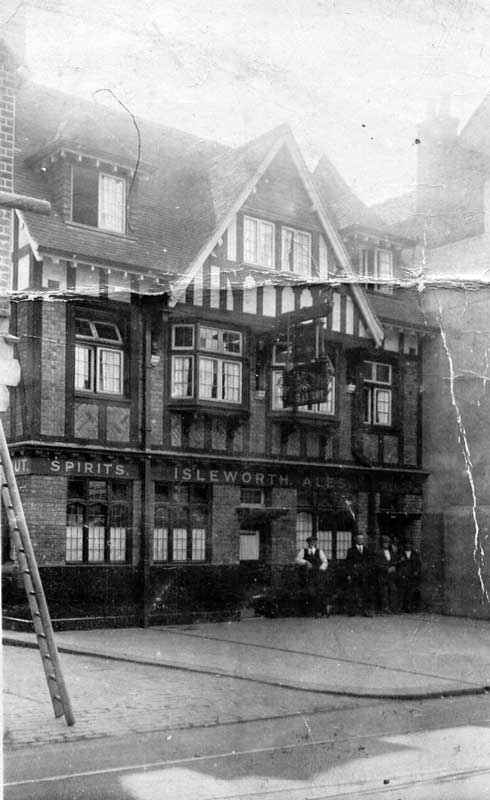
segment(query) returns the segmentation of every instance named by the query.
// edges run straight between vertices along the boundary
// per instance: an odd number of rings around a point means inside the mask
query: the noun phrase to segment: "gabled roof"
[[[15,189],[53,202],[49,174],[33,170],[32,165],[38,153],[49,158],[49,153],[66,148],[96,158],[102,153],[109,153],[124,166],[134,164],[136,178],[130,199],[129,229],[127,237],[64,222],[57,209],[41,220],[32,214],[24,214],[27,226],[41,253],[46,251],[99,264],[112,264],[176,276],[175,300],[209,256],[231,221],[281,148],[287,149],[345,277],[354,277],[348,255],[331,214],[328,198],[320,196],[289,128],[281,126],[236,149],[198,138],[100,105],[32,84],[24,84],[17,99]],[[362,289],[354,283],[353,292],[375,341],[381,343],[383,331]],[[140,160],[150,168],[138,173]]]
[[[337,227],[341,229],[355,225],[376,230],[386,230],[386,225],[382,219],[358,198],[328,158],[323,154],[312,176],[317,190],[325,204],[329,209]]]

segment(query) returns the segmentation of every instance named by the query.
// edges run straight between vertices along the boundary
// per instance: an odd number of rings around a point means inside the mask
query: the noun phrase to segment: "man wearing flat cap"
[[[398,609],[397,586],[397,557],[391,547],[391,542],[390,537],[382,534],[380,542],[380,547],[376,555],[375,563],[378,594],[379,609],[382,614],[388,614],[395,613]]]
[[[310,611],[316,616],[329,616],[327,603],[325,573],[328,567],[328,560],[324,553],[318,546],[317,538],[313,535],[306,538],[306,546],[299,551],[296,558],[296,563],[301,567],[300,578],[300,586],[305,592],[305,599],[306,611]]]

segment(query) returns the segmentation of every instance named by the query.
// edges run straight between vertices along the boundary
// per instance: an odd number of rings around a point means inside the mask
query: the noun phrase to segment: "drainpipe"
[[[151,503],[152,499],[151,486],[151,435],[152,431],[151,420],[151,345],[152,339],[151,318],[144,304],[140,302],[140,308],[142,312],[143,330],[143,356],[144,360],[143,383],[143,439],[144,457],[142,527],[143,532],[142,545],[142,592],[143,596],[142,623],[144,628],[149,627],[150,609],[150,574],[151,556],[150,547],[152,540],[152,522]]]

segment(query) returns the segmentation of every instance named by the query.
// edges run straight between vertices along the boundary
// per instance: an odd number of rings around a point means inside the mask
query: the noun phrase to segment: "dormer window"
[[[126,194],[126,182],[124,178],[117,177],[85,167],[76,165],[72,167],[72,221],[81,224],[119,233],[124,233],[126,224],[125,216]]]
[[[359,273],[360,277],[370,280],[366,288],[385,293],[391,294],[393,290],[393,262],[392,251],[378,248],[372,249],[363,248],[360,252]]]
[[[304,275],[309,275],[311,267],[311,235],[307,232],[298,230],[288,227],[282,227],[282,263],[281,267],[283,271],[289,271]]]

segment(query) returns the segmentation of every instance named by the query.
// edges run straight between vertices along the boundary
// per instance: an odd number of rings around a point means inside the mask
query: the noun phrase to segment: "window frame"
[[[276,262],[275,244],[276,232],[276,225],[271,221],[245,214],[243,217],[243,259],[244,263],[269,269],[274,269]],[[268,226],[271,230],[271,243],[270,264],[260,261],[259,245],[260,237],[259,229],[261,225]],[[255,233],[255,241],[254,248],[255,252],[251,258],[246,257],[251,254],[246,252],[247,247],[246,242],[247,239],[246,228],[248,222],[252,222],[256,224]]]
[[[75,319],[74,352],[74,389],[76,393],[82,392],[94,396],[125,397],[125,363],[124,340],[118,325],[111,320],[95,317],[87,317],[76,314]],[[104,375],[104,365],[101,358],[106,353],[117,354],[119,359],[118,370],[118,380],[119,386],[118,390],[104,388],[104,382],[108,380]],[[82,386],[77,384],[80,374],[79,369],[79,360],[78,356],[80,351],[86,351],[89,355],[87,361],[89,386]],[[96,328],[98,324],[112,327],[116,334],[116,339],[100,336]],[[77,333],[77,322],[87,323],[91,332],[90,334]],[[82,361],[81,365],[83,370],[85,366]]]
[[[128,480],[105,480],[93,477],[89,478],[73,478],[68,479],[66,506],[65,541],[65,563],[71,565],[99,565],[103,564],[118,565],[131,563],[132,530],[132,482]],[[111,557],[111,553],[119,551],[114,546],[116,532],[124,529],[123,558]],[[79,539],[74,541],[76,549],[80,554],[80,558],[68,558],[69,553],[73,553],[74,547],[69,547],[69,530],[77,527],[82,528],[78,532]],[[90,483],[99,483],[105,485],[105,496],[101,498],[90,497]],[[68,525],[70,509],[78,506],[82,511],[82,521],[75,525]],[[98,507],[104,510],[99,515],[104,517],[104,525],[91,526],[91,513]],[[120,513],[121,509],[125,510],[127,524],[124,526],[112,524],[117,518],[115,514],[116,510]],[[102,558],[90,558],[91,542],[97,544],[98,552],[102,552]],[[124,486],[126,493],[125,499],[115,495],[115,485],[120,488]],[[95,529],[103,527],[102,540],[96,540],[95,535],[91,536]],[[83,491],[76,492],[72,489],[75,482]]]
[[[197,323],[174,323],[172,327],[171,341],[172,345],[170,360],[170,399],[222,404],[233,407],[242,406],[244,401],[244,336],[241,330],[195,322]],[[187,393],[183,394],[176,391],[176,379],[178,361],[187,360]],[[182,325],[193,329],[192,346],[175,346],[175,330]],[[216,336],[216,347],[206,346],[206,340],[200,334],[207,330]],[[214,365],[211,369],[216,375],[211,374],[211,384],[204,382],[207,362]],[[234,339],[238,347],[238,351],[229,350],[226,340],[227,333]],[[223,397],[224,392],[233,393],[235,380],[238,385],[238,398]],[[216,397],[204,393],[209,385],[216,388]],[[233,368],[227,376],[227,367]],[[238,375],[231,375],[237,368]]]
[[[301,275],[311,276],[312,266],[312,236],[310,232],[305,230],[282,225],[281,228],[281,270],[284,272],[289,272]],[[295,234],[299,234],[308,238],[308,263],[306,268],[306,272],[301,271],[296,263],[295,255],[297,246],[298,246],[295,240]],[[289,258],[285,259],[286,232],[293,233],[293,239],[292,243],[293,249],[293,268],[289,264]]]
[[[394,255],[392,249],[375,247],[376,248],[361,247],[359,251],[359,277],[366,279],[366,289],[388,294],[393,294],[393,285],[388,281],[393,281],[394,277]],[[380,273],[380,256],[385,254],[389,256],[389,276],[382,276]],[[370,273],[369,257],[371,253],[372,257],[372,273]],[[388,282],[379,283],[380,280]]]
[[[363,397],[363,421],[365,425],[372,425],[378,427],[393,427],[393,369],[392,365],[384,362],[364,361],[364,370],[368,364],[370,369],[369,377],[365,372],[364,376]],[[383,412],[379,400],[383,393],[387,396],[388,400],[387,405],[387,420],[379,421],[379,415]],[[389,380],[380,379],[378,375],[378,367],[387,368],[389,371]]]
[[[174,492],[174,484],[156,481],[155,486],[152,561],[159,564],[202,564],[209,563],[211,559],[211,497],[209,487],[205,487],[206,495],[204,499],[192,495],[197,491],[194,484],[188,484],[180,487],[180,492],[185,491],[187,495],[186,500],[175,499]],[[182,549],[178,550],[176,546],[178,539],[175,534],[181,534],[185,531],[185,540],[182,536],[180,542],[184,541],[185,558],[176,557]],[[159,486],[167,495],[166,499],[158,499]],[[199,524],[194,524],[196,512],[201,514],[203,518]],[[159,522],[166,520],[166,524],[155,525]],[[157,531],[159,535],[158,540],[154,539]],[[162,551],[165,557],[157,557]]]
[[[81,225],[91,229],[104,231],[121,235],[126,235],[127,231],[127,180],[125,176],[115,175],[95,167],[79,164],[71,164],[70,179],[71,190],[70,199],[70,222],[76,225]],[[97,214],[97,224],[93,224],[75,219],[74,210],[74,203],[75,169],[82,170],[93,175],[97,175],[97,188],[94,192],[93,203],[96,204]],[[107,179],[122,186],[122,199],[120,208],[121,214],[120,225],[113,227],[101,224],[105,215],[108,216],[106,196],[103,189],[103,179]]]
[[[302,507],[300,505],[297,510],[296,517],[296,543],[297,553],[306,547],[306,537],[312,535],[317,537],[319,549],[323,550],[328,560],[329,564],[332,562],[337,563],[344,561],[347,553],[347,549],[351,546],[355,531],[354,527],[350,530],[334,523],[328,528],[322,528],[320,522],[323,515],[329,514],[329,509],[318,507],[314,509]],[[300,526],[300,517],[302,522],[306,522],[308,517],[311,524]],[[344,536],[347,533],[350,537],[350,542],[347,543]],[[344,556],[338,557],[339,550],[343,552]],[[330,534],[330,539],[326,536]]]

